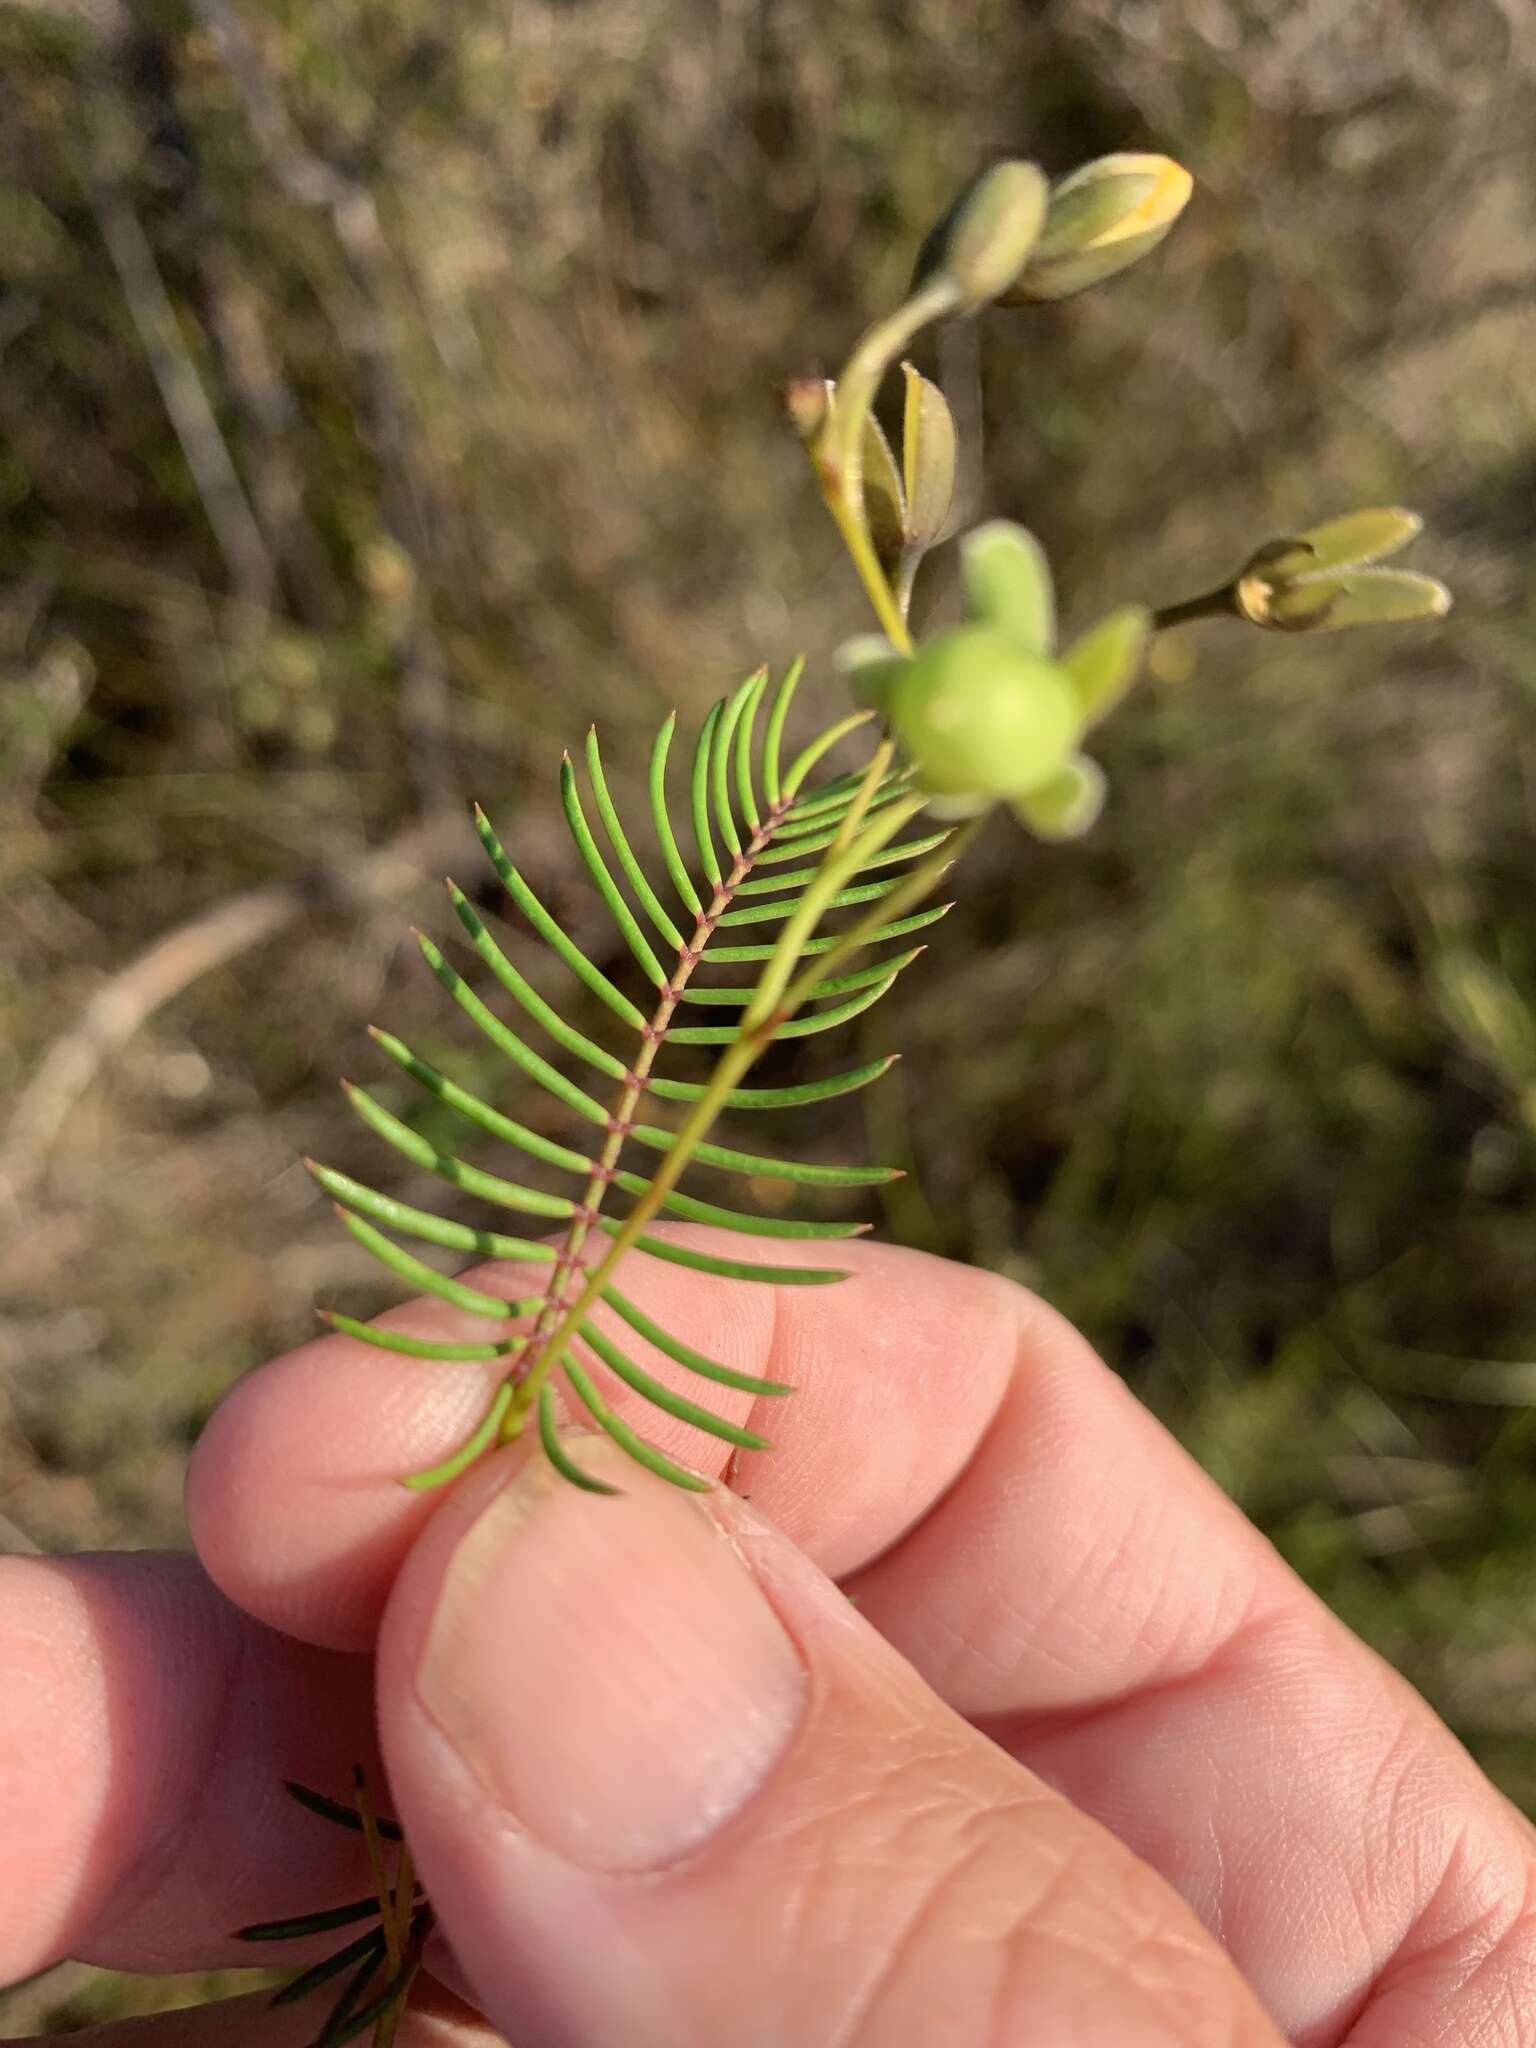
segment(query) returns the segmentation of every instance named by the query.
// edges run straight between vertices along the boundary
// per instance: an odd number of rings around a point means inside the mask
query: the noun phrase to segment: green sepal
[[[1440,581],[1418,573],[1366,567],[1300,577],[1273,591],[1265,623],[1281,630],[1330,631],[1349,627],[1411,622],[1445,615],[1452,606],[1451,592]]]
[[[1143,606],[1129,605],[1115,610],[1073,643],[1060,658],[1060,665],[1069,676],[1087,730],[1098,724],[1112,711],[1133,684],[1151,626],[1151,614]]]
[[[711,1488],[708,1480],[671,1460],[644,1439],[603,1401],[586,1370],[567,1352],[561,1359],[562,1371],[583,1405],[602,1429],[634,1460],[661,1478],[685,1490],[707,1492]]]
[[[666,1413],[720,1439],[746,1449],[768,1450],[767,1440],[751,1430],[722,1418],[717,1413],[687,1398],[646,1372],[609,1338],[589,1322],[581,1324],[579,1334],[582,1341],[623,1382]]]
[[[1323,569],[1354,567],[1381,559],[1400,550],[1422,531],[1422,517],[1404,507],[1368,508],[1340,516],[1303,531],[1291,540],[1280,539],[1261,550],[1263,575],[1281,581]]]
[[[591,1476],[572,1459],[560,1436],[552,1388],[547,1381],[540,1389],[538,1400],[538,1429],[542,1447],[551,1465],[560,1476],[581,1490],[599,1495],[614,1497],[620,1494],[621,1488]]]
[[[1011,521],[994,520],[972,530],[961,543],[962,575],[971,610],[977,620],[991,626],[1034,655],[1049,659],[1055,640],[1054,594],[1050,570],[1043,549],[1031,533]]]
[[[496,1390],[480,1424],[450,1455],[435,1465],[404,1476],[399,1483],[413,1491],[432,1490],[457,1478],[493,1446],[514,1395],[513,1382],[505,1379]]]
[[[741,1087],[729,1091],[723,1100],[727,1106],[745,1109],[765,1109],[796,1106],[827,1100],[862,1088],[883,1075],[899,1055],[889,1055],[852,1070],[815,1081],[780,1087]],[[653,1076],[647,1079],[646,1091],[664,1099],[689,1102],[699,1101],[705,1091],[705,1084],[665,1080]]]
[[[1014,801],[1015,813],[1036,837],[1052,841],[1064,841],[1080,837],[1090,829],[1102,811],[1106,793],[1105,777],[1099,765],[1084,755],[1076,755],[1049,782]]]
[[[911,362],[903,362],[904,394],[903,437],[903,477],[906,501],[908,545],[914,552],[929,549],[941,536],[953,506],[958,465],[958,442],[953,417],[941,389],[915,369]]]
[[[882,567],[889,573],[901,557],[907,541],[907,507],[901,476],[888,440],[873,411],[866,413],[862,433],[861,460],[864,506],[869,532]]]
[[[601,1298],[607,1306],[645,1340],[686,1369],[715,1383],[764,1397],[780,1397],[795,1391],[787,1384],[740,1372],[700,1353],[657,1323],[626,1296],[610,1285],[604,1288]]]

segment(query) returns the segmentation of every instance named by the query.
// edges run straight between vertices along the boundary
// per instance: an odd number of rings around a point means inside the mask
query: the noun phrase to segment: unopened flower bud
[[[1114,275],[1157,247],[1182,212],[1194,187],[1190,173],[1173,160],[1156,154],[1116,153],[1084,165],[1051,188],[1045,224],[1023,270],[999,298],[1001,304],[1014,305],[1066,297]]]
[[[1296,535],[1266,542],[1252,557],[1231,588],[1231,600],[1239,615],[1259,626],[1278,631],[1335,630],[1350,626],[1402,622],[1445,615],[1451,606],[1451,594],[1441,582],[1423,575],[1373,566],[1382,556],[1398,551],[1421,530],[1422,521],[1410,510],[1376,507],[1341,516]]]
[[[952,284],[956,295],[953,311],[972,312],[1004,294],[1024,269],[1046,217],[1048,182],[1036,164],[1008,159],[983,172],[962,192],[927,236],[917,256],[912,285],[913,294],[942,276]]]

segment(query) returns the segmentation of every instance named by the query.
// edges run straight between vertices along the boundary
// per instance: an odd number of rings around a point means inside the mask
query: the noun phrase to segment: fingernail
[[[539,1460],[530,1460],[469,1529],[451,1558],[416,1679],[421,1701],[489,1792],[524,1829],[571,1862],[593,1870],[638,1871],[664,1866],[696,1847],[746,1805],[787,1747],[804,1707],[806,1675],[795,1649],[737,1551],[696,1499],[643,1472],[607,1443],[582,1442],[582,1463],[625,1490],[611,1499],[580,1493]]]

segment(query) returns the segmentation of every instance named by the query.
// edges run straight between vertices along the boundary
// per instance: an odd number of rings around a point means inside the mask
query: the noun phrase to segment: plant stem
[[[702,1094],[662,1158],[645,1191],[613,1237],[606,1252],[589,1271],[577,1299],[564,1310],[557,1325],[543,1337],[537,1355],[518,1384],[501,1433],[503,1442],[517,1435],[540,1390],[619,1262],[675,1185],[726,1103],[725,1099],[822,977],[819,958],[812,973],[803,975],[791,1002],[786,986],[827,901],[870,854],[880,849],[922,808],[923,798],[913,798],[891,805],[838,860],[826,862],[765,964],[759,987],[735,1041],[723,1051]],[[930,887],[944,869],[929,857],[875,913],[866,914],[828,958],[842,960],[885,921],[885,903],[913,901]],[[813,896],[820,899],[813,915],[806,915]],[[770,979],[776,994],[764,1003]],[[767,836],[765,829],[754,839],[754,846]]]
[[[1155,610],[1152,617],[1152,631],[1162,631],[1177,625],[1207,618],[1231,616],[1235,610],[1233,587],[1228,585],[1198,597]]]

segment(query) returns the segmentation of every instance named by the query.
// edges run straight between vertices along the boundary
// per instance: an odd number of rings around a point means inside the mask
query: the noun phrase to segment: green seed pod
[[[1114,275],[1157,247],[1185,207],[1194,186],[1189,171],[1165,156],[1119,152],[1086,164],[1052,187],[1045,225],[1025,267],[999,298],[1001,304],[1014,305],[1066,297]]]
[[[990,626],[961,626],[930,643],[895,679],[885,704],[890,725],[926,789],[941,797],[1009,798],[1042,786],[1060,770],[1075,745],[1080,724],[1072,686],[1063,671]]]
[[[1043,172],[1032,163],[1010,159],[990,167],[966,187],[927,236],[918,253],[912,283],[913,294],[942,275],[956,288],[955,312],[973,312],[1006,292],[1022,272],[1045,220],[1049,187]]]

